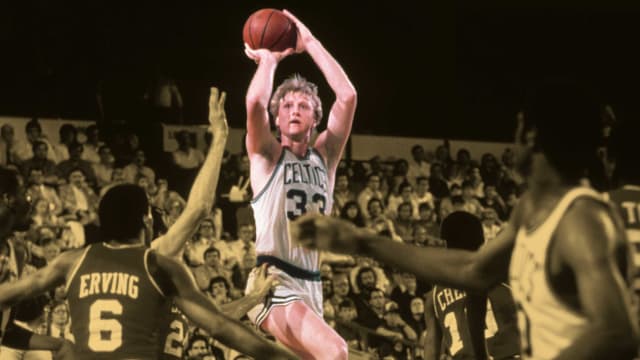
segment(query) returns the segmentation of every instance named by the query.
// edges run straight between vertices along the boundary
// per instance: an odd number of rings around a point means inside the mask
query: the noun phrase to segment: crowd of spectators
[[[105,140],[95,125],[80,130],[69,124],[62,125],[58,134],[43,134],[38,119],[33,119],[21,130],[6,124],[1,127],[0,146],[0,165],[13,168],[20,173],[33,209],[31,225],[27,231],[14,233],[14,238],[28,248],[27,274],[45,265],[61,252],[100,240],[96,215],[99,199],[112,185],[123,183],[133,183],[145,188],[153,208],[155,236],[160,236],[173,224],[184,208],[186,192],[204,157],[186,131],[177,135],[179,149],[164,158],[164,163],[148,164],[143,145],[135,132]],[[526,185],[515,169],[514,150],[506,148],[499,159],[492,154],[471,154],[467,149],[459,149],[453,157],[447,141],[434,149],[425,149],[418,144],[407,150],[411,160],[374,158],[367,161],[342,161],[336,174],[333,214],[369,230],[418,247],[447,245],[439,236],[439,222],[452,211],[463,210],[478,216],[482,222],[486,241],[492,241],[511,213]],[[425,295],[432,286],[417,280],[414,274],[399,272],[369,258],[323,254],[321,267],[325,318],[347,342],[352,350],[387,359],[412,359],[421,357],[421,342],[426,333],[424,314]],[[184,261],[192,271],[198,286],[218,304],[227,303],[242,296],[249,273],[255,264],[255,229],[249,202],[252,197],[247,154],[225,154],[215,206],[185,247]],[[23,325],[50,335],[73,339],[69,331],[69,319],[63,286],[53,293],[34,301],[41,311],[21,311]],[[244,355],[238,354],[216,342],[200,329],[192,328],[185,346],[185,359],[242,359]],[[27,141],[18,143],[14,140],[16,131],[25,131]]]

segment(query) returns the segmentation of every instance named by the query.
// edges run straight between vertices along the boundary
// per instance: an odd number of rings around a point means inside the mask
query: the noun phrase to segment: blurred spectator
[[[200,167],[204,161],[204,154],[200,150],[196,148],[191,135],[188,131],[182,130],[175,135],[175,138],[178,144],[178,149],[172,152],[172,159],[174,164],[181,169],[195,169]]]
[[[54,302],[51,306],[51,323],[49,329],[49,335],[53,337],[66,339],[72,342],[75,342],[75,339],[73,335],[70,330],[70,315],[68,306],[66,302]]]
[[[182,113],[183,101],[178,87],[174,79],[164,74],[159,74],[156,78],[150,85],[145,96],[148,100],[151,106],[152,112],[152,117],[154,122],[172,123],[183,123]]]
[[[418,342],[422,343],[427,331],[426,327],[425,308],[425,300],[421,297],[415,297],[410,300],[410,315],[404,318],[405,322],[411,327],[416,334],[418,338]],[[416,350],[416,358],[421,355],[423,348],[422,350],[419,346]]]
[[[55,155],[53,154],[52,147],[49,140],[43,135],[41,126],[37,118],[33,118],[25,125],[26,141],[19,141],[14,144],[14,153],[13,160],[18,163],[21,163],[35,156],[34,150],[36,150],[34,146],[36,142],[42,142],[46,144],[49,151],[46,154],[46,158],[50,160],[55,164]]]
[[[0,166],[6,166],[10,164],[16,164],[16,160],[14,160],[15,144],[15,132],[13,127],[9,124],[4,124],[0,129]]]
[[[362,338],[359,331],[355,330],[352,325],[358,316],[354,302],[350,298],[345,298],[336,305],[336,316],[337,320],[335,329],[338,333],[347,343],[348,347],[359,349]]]
[[[465,179],[469,173],[472,167],[471,156],[467,149],[461,148],[463,149],[459,149],[456,155],[456,160],[453,164],[449,175],[449,179],[451,183],[461,184]]]
[[[243,290],[245,288],[249,276],[256,263],[256,256],[255,252],[246,252],[239,266],[234,268],[231,279],[234,288]]]
[[[124,172],[122,168],[118,167],[114,167],[111,174],[111,178],[110,182],[104,185],[100,190],[100,197],[104,196],[107,190],[116,185],[119,184],[125,183]]]
[[[55,206],[45,199],[36,197],[33,203],[33,208],[31,216],[31,220],[32,226],[37,227],[44,225],[51,226],[51,227],[60,228],[64,226],[64,220],[56,215],[51,209]]]
[[[381,181],[380,176],[375,173],[371,173],[367,178],[366,185],[364,189],[359,193],[358,198],[358,204],[362,213],[363,217],[367,220],[371,218],[371,216],[369,212],[368,205],[371,199],[375,198],[382,201],[383,195],[380,189],[380,183]]]
[[[91,188],[87,184],[83,173],[81,169],[77,168],[69,171],[68,179],[68,184],[60,186],[60,195],[63,205],[64,212],[67,223],[73,233],[76,243],[71,247],[82,247],[85,243],[85,239],[84,226],[94,222],[97,218],[97,212],[98,198]]]
[[[484,237],[485,242],[487,242],[494,239],[501,230],[501,224],[494,209],[490,208],[485,208],[482,213],[482,217],[481,218]]]
[[[146,158],[145,153],[142,149],[135,150],[135,155],[131,162],[123,168],[124,176],[126,181],[134,184],[139,175],[143,175],[151,182],[155,182],[155,178],[156,178],[154,170],[147,166],[146,165]]]
[[[429,191],[429,179],[425,177],[418,177],[416,180],[416,187],[415,191],[411,200],[415,211],[414,215],[417,219],[419,216],[419,208],[421,203],[428,203],[432,209],[435,208],[435,204],[433,195]]]
[[[343,207],[340,212],[340,218],[347,220],[351,222],[355,225],[359,227],[366,227],[365,221],[359,206],[357,202],[353,201],[348,201]]]
[[[406,357],[406,349],[402,340],[417,341],[417,335],[413,329],[404,321],[400,315],[398,304],[392,301],[385,303],[384,310],[383,321],[376,329],[376,333],[382,337],[372,337],[373,340],[378,339],[378,341],[372,341],[371,345],[378,349],[379,356],[383,358],[387,356],[391,356],[395,359]]]
[[[473,184],[470,180],[465,180],[462,185],[462,198],[464,202],[464,208],[466,211],[479,217],[481,216],[482,210],[483,208],[480,202],[475,195],[475,190]]]
[[[58,178],[55,163],[46,157],[49,151],[49,145],[45,142],[37,140],[32,143],[33,151],[32,149],[33,156],[25,160],[21,163],[21,171],[23,176],[27,178],[32,168],[36,168],[41,169],[45,178],[44,181],[49,184],[55,184],[58,182]]]
[[[185,256],[186,256],[190,266],[199,266],[204,264],[204,254],[207,249],[213,246],[215,242],[219,241],[219,239],[216,235],[216,231],[214,221],[211,217],[204,219],[201,221],[196,234],[192,240],[186,243],[185,252]]]
[[[219,186],[221,192],[219,205],[225,215],[223,225],[224,229],[232,233],[237,233],[239,223],[253,222],[253,214],[249,202],[253,198],[252,188],[250,185],[250,167],[249,159],[247,154],[240,154],[235,156],[229,166],[229,174],[224,177],[224,182],[221,182]]]
[[[192,270],[197,284],[200,289],[204,291],[208,290],[211,279],[220,276],[230,280],[231,274],[224,268],[220,259],[220,253],[218,249],[214,248],[209,248],[205,250],[203,258],[204,263]]]
[[[374,330],[383,324],[384,306],[386,302],[386,298],[384,293],[381,289],[373,288],[365,293],[362,293],[358,298],[360,301],[356,303],[358,317],[355,321],[363,326]],[[361,306],[357,306],[359,302]]]
[[[485,184],[480,173],[479,167],[475,166],[470,168],[468,174],[467,179],[471,184],[473,188],[474,196],[479,199],[483,199],[485,195],[484,192],[484,188]]]
[[[479,200],[483,208],[490,208],[494,210],[500,220],[505,221],[507,220],[507,211],[505,202],[496,190],[496,186],[492,184],[485,184],[485,188],[484,191],[485,197]]]
[[[331,286],[330,293],[325,296],[325,301],[329,301],[332,306],[337,310],[337,308],[342,301],[346,299],[350,299],[353,295],[351,289],[348,273],[337,273],[333,276]]]
[[[398,205],[397,212],[397,217],[392,221],[394,230],[397,235],[405,242],[409,243],[413,242],[413,233],[414,221],[412,218],[412,202],[404,202]]]
[[[501,158],[502,162],[502,168],[505,173],[506,178],[513,180],[516,185],[519,186],[524,183],[524,179],[521,174],[517,171],[515,161],[515,153],[510,148],[506,148],[503,153]]]
[[[99,189],[110,183],[112,180],[112,175],[114,168],[115,162],[115,158],[112,153],[111,149],[105,145],[101,145],[98,151],[99,161],[92,163],[92,167],[94,171],[96,178],[96,184]]]
[[[386,214],[391,218],[396,218],[398,215],[398,211],[399,205],[405,203],[409,203],[411,207],[410,210],[410,218],[414,218],[417,217],[418,210],[417,207],[413,208],[413,199],[415,198],[415,194],[413,190],[413,186],[409,182],[405,181],[399,186],[399,194],[390,194],[387,201],[387,210]]]
[[[427,178],[430,176],[430,172],[431,164],[427,160],[426,156],[425,151],[422,145],[415,144],[411,149],[411,153],[413,161],[409,162],[408,169],[406,176],[408,181],[413,184],[416,185],[418,178],[421,177]]]
[[[51,212],[56,215],[61,213],[63,209],[62,202],[58,194],[54,188],[44,183],[45,179],[42,169],[38,168],[31,168],[27,177],[27,195],[33,199],[40,198],[47,201]]]
[[[371,198],[367,205],[367,209],[370,215],[370,219],[365,221],[367,228],[378,234],[385,234],[391,237],[396,241],[403,241],[396,233],[394,228],[393,223],[390,219],[385,216],[384,211],[385,210],[381,200],[377,198]]]
[[[130,131],[125,132],[120,134],[116,134],[113,144],[111,144],[111,147],[116,159],[116,166],[120,166],[124,167],[128,165],[133,162],[136,156],[138,151],[141,151],[140,142],[138,136],[134,133]]]
[[[96,184],[96,177],[91,163],[82,159],[82,155],[84,148],[82,144],[75,142],[69,145],[69,159],[60,162],[57,166],[58,177],[62,179],[67,179],[71,171],[75,169],[80,169],[85,177],[85,181],[93,188]]]
[[[333,215],[337,216],[341,215],[341,210],[347,202],[352,202],[356,200],[356,195],[350,188],[348,173],[346,170],[337,172],[336,177],[334,190]]]
[[[173,225],[180,215],[184,209],[186,202],[177,192],[169,191],[163,206],[162,220],[166,229],[167,229]]]
[[[431,166],[431,175],[429,179],[429,188],[431,193],[437,201],[449,195],[449,187],[447,179],[445,178],[442,165],[439,163],[433,163]]]
[[[59,129],[59,143],[51,144],[52,146],[50,150],[52,153],[54,158],[53,161],[57,164],[65,160],[68,160],[70,155],[69,153],[71,144],[76,143],[77,131],[76,127],[71,124],[66,123],[61,125]]]
[[[101,160],[99,152],[100,148],[105,145],[100,139],[100,133],[98,127],[93,124],[87,127],[85,131],[86,136],[87,140],[84,144],[84,151],[82,155],[82,159],[88,161],[93,164],[98,164]]]
[[[186,351],[188,360],[215,360],[224,359],[221,350],[217,352],[220,357],[213,355],[212,349],[208,342],[208,338],[199,334],[195,334],[190,337],[188,345]]]
[[[480,165],[480,171],[482,178],[485,183],[497,183],[498,179],[498,173],[500,169],[500,165],[494,155],[490,153],[486,153],[482,155]]]
[[[229,281],[225,277],[221,276],[216,276],[211,279],[209,283],[207,288],[208,294],[215,304],[219,306],[225,304],[232,302],[231,293],[231,287]]]
[[[446,177],[447,181],[448,181],[454,162],[450,154],[450,145],[448,140],[444,140],[444,144],[438,146],[435,151],[435,156],[434,163],[440,164],[443,176]],[[433,167],[431,173],[433,176]]]
[[[218,241],[215,245],[221,252],[221,258],[226,268],[231,269],[240,264],[247,253],[254,254],[256,253],[255,246],[256,229],[253,223],[245,223],[239,225],[238,232],[238,239],[233,241]]]
[[[425,228],[429,236],[439,237],[439,225],[437,219],[437,215],[434,209],[427,203],[421,203],[419,206],[419,216],[415,226],[419,225]]]

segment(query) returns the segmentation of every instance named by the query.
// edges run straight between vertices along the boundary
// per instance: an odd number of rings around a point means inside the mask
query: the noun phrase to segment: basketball
[[[253,49],[265,48],[274,51],[283,51],[289,48],[295,48],[297,36],[297,30],[295,25],[285,14],[278,10],[269,8],[267,9],[261,9],[253,13],[246,21],[243,28],[243,40]]]

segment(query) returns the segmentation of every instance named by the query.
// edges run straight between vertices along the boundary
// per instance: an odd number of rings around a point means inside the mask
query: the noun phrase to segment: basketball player
[[[296,74],[281,84],[271,97],[276,68],[279,62],[294,51],[273,52],[263,49],[252,50],[246,45],[245,54],[258,64],[246,96],[247,116],[247,149],[250,160],[251,185],[255,196],[252,202],[256,225],[256,248],[258,264],[269,263],[281,282],[267,302],[251,310],[249,315],[253,322],[305,359],[347,359],[347,347],[345,342],[322,318],[322,295],[318,251],[305,249],[291,243],[289,232],[290,221],[307,212],[327,214],[331,211],[335,172],[351,130],[356,104],[356,91],[342,68],[302,22],[285,10],[285,14],[296,24],[298,31],[296,53],[307,52],[321,71],[336,97],[328,116],[327,130],[320,133],[312,148],[311,139],[322,118],[322,109],[316,86]],[[271,134],[268,109],[273,117],[280,137],[280,142]]]
[[[24,225],[24,222],[28,219],[29,205],[22,195],[24,191],[19,184],[16,173],[0,166],[0,284],[15,281],[22,273],[24,262],[24,248],[16,245],[9,238],[13,230]],[[37,334],[18,326],[14,322],[15,313],[9,307],[0,310],[0,343],[5,346],[22,350],[52,350],[56,359],[73,359],[72,344],[65,340]]]
[[[614,181],[618,187],[606,195],[618,208],[622,216],[631,248],[633,269],[632,286],[637,299],[640,295],[640,169],[638,156],[634,149],[637,145],[637,136],[640,132],[640,124],[636,121],[626,121],[621,124],[615,133],[613,144],[613,150],[616,161],[614,173]],[[636,303],[636,315],[640,321],[640,306]]]
[[[223,156],[228,135],[228,128],[224,106],[226,98],[226,92],[220,92],[214,86],[211,90],[209,105],[209,119],[211,132],[214,136],[207,155],[195,179],[191,189],[184,209],[182,213],[168,230],[166,234],[152,241],[151,248],[156,250],[160,254],[180,261],[186,241],[192,237],[201,221],[205,218],[213,205]],[[183,314],[175,304],[167,301],[166,308],[163,312],[160,326],[158,359],[167,360],[183,359],[185,338],[188,328],[188,324]],[[239,319],[243,316],[253,307],[262,302],[269,290],[278,283],[273,276],[266,277],[266,265],[255,269],[254,289],[242,298],[218,307],[222,313],[234,319]]]
[[[291,359],[295,358],[289,351],[276,346],[245,327],[239,322],[224,315],[199,291],[187,269],[172,259],[157,254],[145,246],[145,240],[150,238],[152,223],[149,205],[145,191],[136,185],[127,184],[115,186],[106,192],[99,205],[99,221],[107,241],[63,253],[45,267],[32,274],[13,283],[0,285],[0,307],[41,293],[65,282],[72,319],[72,332],[75,338],[76,358],[81,359],[156,359],[158,315],[165,307],[165,298],[170,297],[187,316],[223,343],[255,357],[260,356]]]
[[[500,284],[488,292],[487,296],[464,292],[457,289],[436,285],[428,295],[425,310],[428,331],[425,346],[425,359],[438,359],[441,346],[452,359],[488,359],[487,350],[493,360],[519,358],[519,343],[515,305],[509,289],[505,284]],[[441,237],[446,240],[448,248],[476,251],[484,242],[483,230],[479,219],[470,213],[457,211],[444,218],[441,228]]]
[[[577,185],[594,154],[600,135],[599,108],[576,86],[566,86],[561,82],[551,82],[537,96],[517,130],[518,160],[521,170],[527,177],[529,189],[522,197],[502,232],[493,240],[474,252],[450,249],[411,247],[363,232],[335,219],[309,216],[293,228],[303,243],[315,248],[351,253],[362,253],[405,271],[415,272],[422,280],[472,291],[486,291],[505,279],[509,279],[518,311],[522,356],[529,359],[631,359],[637,348],[638,330],[631,313],[629,292],[625,283],[627,275],[627,243],[622,221],[597,192]]]

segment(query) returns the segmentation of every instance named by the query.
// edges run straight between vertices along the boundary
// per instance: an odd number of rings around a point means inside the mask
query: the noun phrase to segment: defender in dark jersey
[[[108,240],[105,244],[94,244],[86,248],[65,252],[44,268],[29,276],[14,283],[0,285],[0,306],[5,306],[21,299],[30,297],[53,288],[66,280],[71,308],[74,335],[79,359],[155,359],[157,354],[157,316],[163,308],[165,297],[170,297],[187,316],[223,343],[255,357],[281,358],[292,359],[296,357],[288,351],[269,342],[237,321],[219,313],[218,309],[199,291],[187,269],[173,260],[160,255],[144,247],[145,239],[149,239],[152,222],[148,201],[143,188],[128,184],[115,186],[108,191],[100,202],[99,213],[101,229]]]
[[[428,331],[426,340],[425,359],[438,359],[441,348],[453,359],[480,359],[487,358],[487,350],[493,359],[510,359],[519,356],[519,342],[515,304],[507,285],[501,284],[491,290],[486,296],[468,295],[465,291],[436,285],[429,294],[425,307]],[[442,222],[441,237],[447,241],[447,247],[475,251],[484,243],[484,239],[481,222],[473,215],[465,212],[453,212]]]

